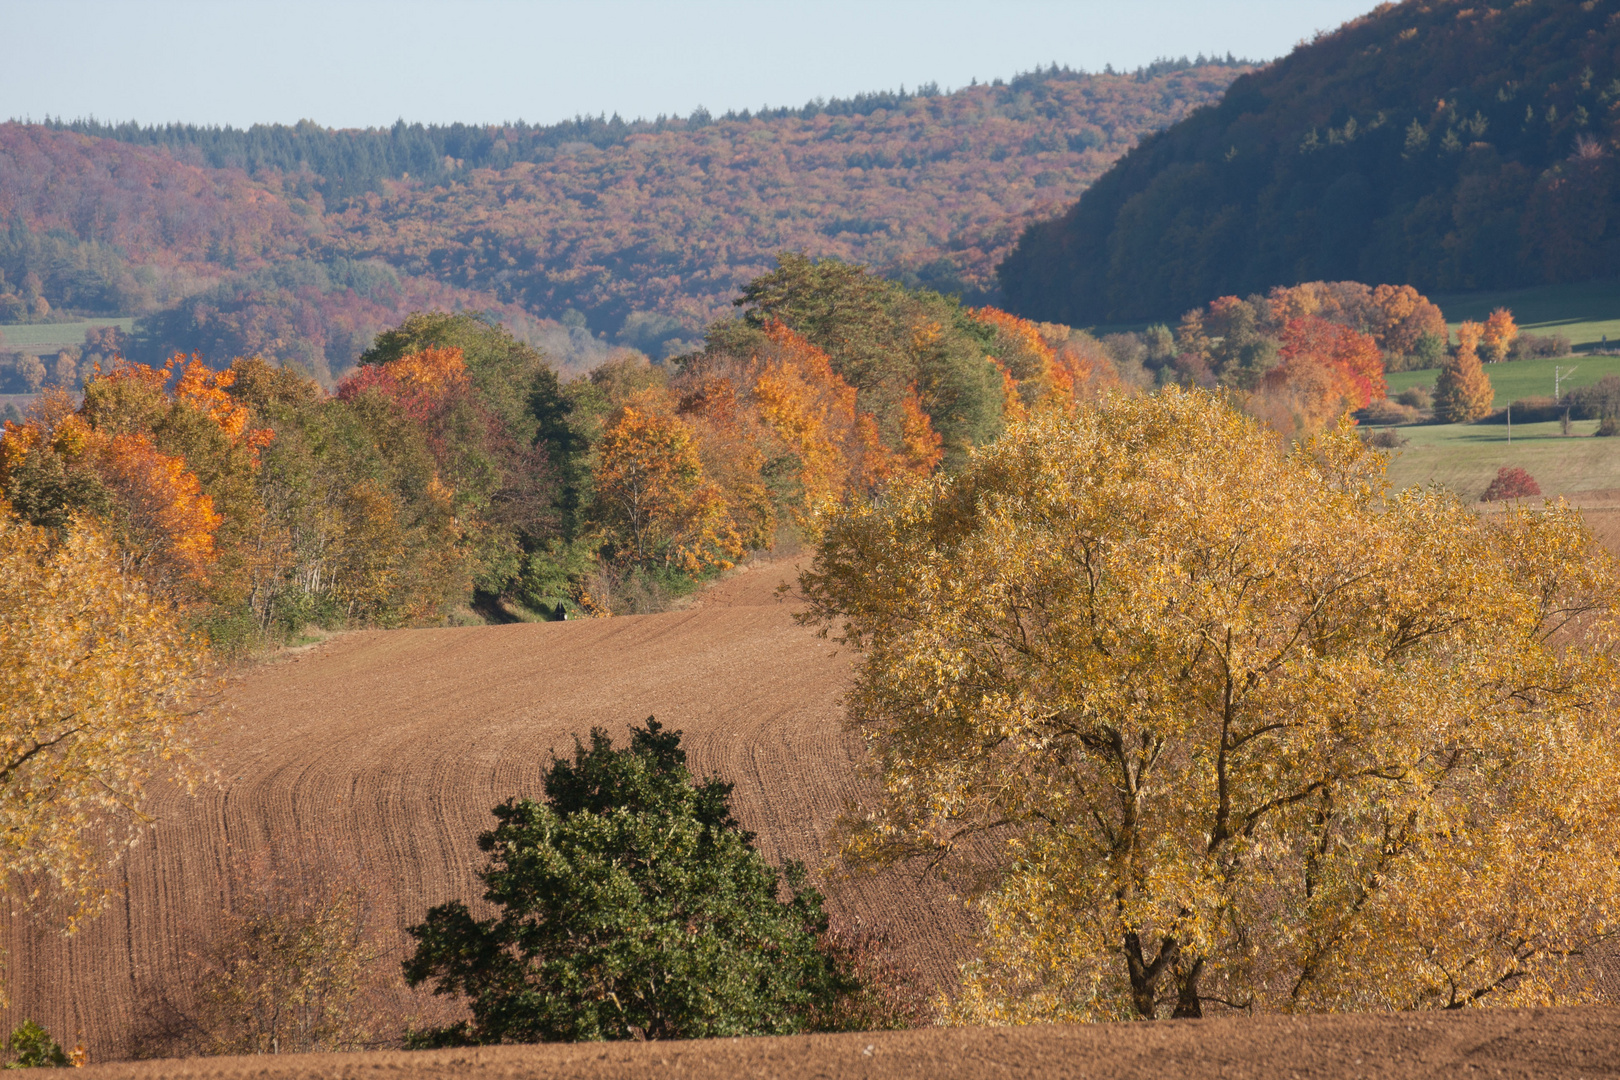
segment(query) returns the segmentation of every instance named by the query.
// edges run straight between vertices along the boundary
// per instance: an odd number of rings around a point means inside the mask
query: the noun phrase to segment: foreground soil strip
[[[400,1053],[197,1059],[90,1068],[85,1075],[143,1080],[322,1080],[393,1076],[420,1078],[571,1080],[613,1080],[647,1077],[736,1078],[928,1078],[974,1080],[1075,1077],[1145,1080],[1167,1077],[1286,1078],[1427,1078],[1439,1076],[1542,1078],[1620,1077],[1620,1009],[1567,1008],[1294,1018],[1273,1017],[1079,1026],[943,1029],[906,1032],[658,1043],[557,1045]]]

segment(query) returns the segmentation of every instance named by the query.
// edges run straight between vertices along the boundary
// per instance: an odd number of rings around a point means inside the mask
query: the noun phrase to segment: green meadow
[[[1620,489],[1620,438],[1594,438],[1597,421],[1574,421],[1569,436],[1563,435],[1560,422],[1513,425],[1511,443],[1504,424],[1451,424],[1417,425],[1396,429],[1409,443],[1391,454],[1390,477],[1397,487],[1434,483],[1448,487],[1467,500],[1478,499],[1502,466],[1521,466],[1535,478],[1545,495],[1577,495],[1581,493]]]
[[[1515,290],[1434,295],[1430,297],[1441,309],[1453,334],[1462,320],[1483,321],[1494,308],[1505,307],[1512,311],[1521,330],[1542,335],[1563,334],[1577,351],[1599,350],[1606,335],[1609,348],[1620,351],[1620,280],[1612,280],[1543,286]]]
[[[121,318],[104,318],[66,322],[31,324],[0,325],[0,351],[41,353],[54,352],[64,347],[82,345],[87,329],[117,325],[126,332],[130,331],[135,320],[131,317]]]
[[[1503,408],[1517,400],[1534,396],[1553,396],[1555,372],[1562,374],[1558,381],[1560,393],[1579,387],[1594,384],[1607,374],[1620,375],[1620,356],[1600,355],[1579,355],[1565,358],[1512,361],[1484,365],[1493,387],[1495,408]],[[1389,373],[1387,377],[1390,396],[1414,386],[1433,386],[1438,375],[1438,369]]]

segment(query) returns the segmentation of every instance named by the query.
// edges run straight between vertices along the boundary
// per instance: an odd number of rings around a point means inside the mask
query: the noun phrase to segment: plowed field
[[[657,615],[541,624],[351,633],[251,670],[229,692],[233,711],[211,754],[220,779],[193,797],[165,790],[154,801],[157,832],[132,852],[119,871],[123,891],[105,915],[68,940],[14,918],[6,924],[14,1002],[5,1023],[32,1016],[68,1044],[81,1032],[93,1061],[122,1057],[140,1005],[176,982],[228,902],[229,867],[268,849],[285,858],[292,852],[365,880],[387,958],[397,963],[407,943],[402,930],[435,903],[478,896],[476,834],[492,824],[489,808],[515,794],[536,794],[549,751],[570,752],[573,735],[603,725],[622,740],[626,726],[652,715],[684,731],[693,769],[735,781],[734,806],[773,863],[794,857],[819,866],[825,832],[854,789],[855,744],[842,730],[839,702],[849,670],[848,659],[793,621],[773,590],[792,573],[788,564],[771,564],[723,582],[691,609]],[[894,928],[905,961],[932,979],[949,974],[967,923],[940,889],[899,876],[838,889],[835,908],[849,917]]]
[[[689,1080],[997,1080],[1215,1078],[1258,1080],[1307,1077],[1317,1080],[1429,1080],[1436,1077],[1504,1077],[1519,1080],[1591,1080],[1620,1076],[1620,1010],[1591,1008],[1449,1013],[1188,1020],[1138,1024],[938,1029],[901,1032],[657,1043],[508,1046],[455,1051],[196,1059],[92,1068],[89,1075],[147,1080],[344,1080],[390,1076],[441,1080],[637,1080],[656,1077]]]
[[[734,807],[770,859],[822,864],[826,832],[839,808],[858,791],[856,743],[841,729],[840,698],[850,674],[849,657],[794,623],[774,591],[795,569],[782,562],[739,573],[686,610],[658,615],[560,623],[346,634],[247,670],[230,689],[231,711],[208,752],[218,777],[194,796],[163,789],[151,806],[160,826],[120,865],[120,892],[105,915],[70,940],[16,914],[0,917],[13,999],[0,1024],[32,1016],[69,1045],[82,1036],[93,1063],[125,1057],[146,1005],[183,982],[193,954],[230,904],[234,867],[270,851],[354,876],[365,883],[385,967],[396,967],[407,945],[403,930],[435,903],[478,894],[476,834],[490,825],[489,808],[512,795],[536,794],[549,751],[569,752],[573,736],[601,724],[621,738],[627,725],[653,715],[684,732],[694,768],[735,781]],[[681,1049],[505,1049],[477,1057],[430,1054],[406,1069],[396,1054],[284,1060],[272,1074],[238,1058],[140,1067],[140,1076],[333,1076],[380,1072],[491,1076],[840,1075],[1157,1075],[1155,1062],[1237,1076],[1284,1076],[1297,1066],[1313,1075],[1424,1075],[1474,1065],[1493,1070],[1522,1059],[1542,1066],[1501,1075],[1620,1075],[1616,1013],[1574,1010],[1542,1014],[1492,1013],[1430,1037],[1391,1018],[1321,1020],[1319,1028],[1224,1020],[1154,1027],[1207,1034],[1153,1036],[1117,1029],[895,1034],[869,1038],[691,1044]],[[905,874],[831,886],[833,912],[893,931],[902,961],[932,983],[949,980],[966,949],[967,917],[939,888]],[[1368,1038],[1367,1068],[1338,1072],[1324,1046],[1351,1047]],[[1620,542],[1620,510],[1592,512],[1592,524],[1611,547]],[[425,1007],[400,987],[384,1003],[398,1016]],[[863,1050],[871,1044],[887,1055],[881,1068]],[[1174,1054],[1156,1058],[1152,1039]]]

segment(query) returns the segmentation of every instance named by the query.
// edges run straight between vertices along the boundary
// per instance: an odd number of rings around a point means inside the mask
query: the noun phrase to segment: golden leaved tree
[[[1226,1007],[1271,1010],[1397,1009],[1561,1000],[1576,994],[1568,959],[1615,930],[1620,901],[1620,734],[1616,721],[1617,574],[1574,512],[1558,506],[1481,518],[1440,490],[1388,491],[1380,458],[1344,424],[1292,452],[1214,395],[1171,390],[1013,427],[953,478],[897,482],[882,505],[849,508],[827,520],[823,546],[801,583],[815,618],[863,651],[849,717],[867,740],[883,794],[845,821],[845,854],[857,863],[928,857],[973,892],[984,917],[982,958],[967,967],[951,1016],[977,1023],[1199,1015]]]
[[[1488,377],[1483,370],[1477,351],[1484,329],[1480,323],[1465,321],[1458,328],[1459,343],[1456,353],[1445,361],[1437,378],[1434,397],[1436,416],[1448,423],[1470,422],[1489,415],[1493,406],[1494,392]]]
[[[21,887],[30,901],[55,893],[67,902],[69,928],[97,910],[107,890],[101,873],[107,858],[127,846],[144,820],[139,809],[147,780],[158,770],[190,759],[190,721],[204,690],[201,647],[150,594],[143,580],[121,567],[119,553],[101,530],[78,521],[58,535],[20,521],[0,502],[0,848],[7,890]]]
[[[676,570],[693,575],[710,568],[727,569],[743,551],[722,492],[704,476],[693,427],[675,414],[666,391],[656,390],[637,393],[611,417],[600,442],[596,486],[598,521],[607,532],[616,558],[624,565]]]

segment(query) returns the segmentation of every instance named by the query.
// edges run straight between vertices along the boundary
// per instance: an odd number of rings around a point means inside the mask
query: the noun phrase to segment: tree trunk
[[[1125,935],[1124,948],[1129,972],[1133,1005],[1141,1019],[1155,1019],[1156,992],[1159,979],[1174,963],[1180,947],[1174,938],[1166,937],[1161,942],[1158,954],[1150,963],[1145,959],[1139,935],[1133,932]]]
[[[1198,991],[1198,984],[1205,959],[1201,957],[1194,961],[1188,969],[1179,989],[1178,1001],[1171,1018],[1202,1018],[1201,1001]]]

